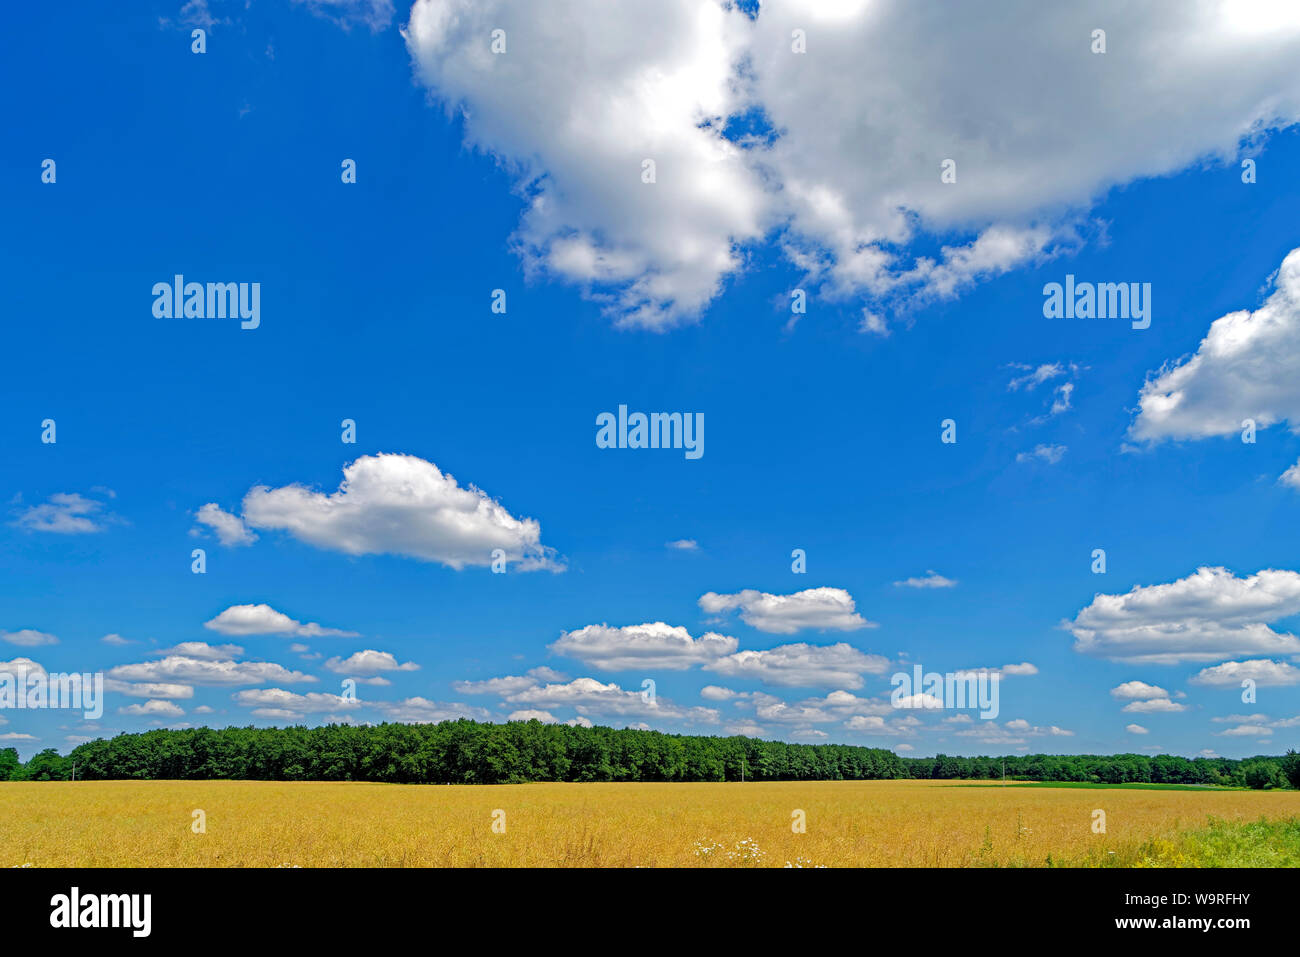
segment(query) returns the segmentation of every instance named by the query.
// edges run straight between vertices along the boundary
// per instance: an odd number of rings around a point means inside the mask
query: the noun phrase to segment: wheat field
[[[921,781],[453,786],[332,783],[110,781],[0,784],[0,866],[475,867],[552,866],[636,867],[823,866],[1140,866],[1156,855],[1176,856],[1181,835],[1213,818],[1242,822],[1300,817],[1300,792],[1105,790],[971,786],[963,782]],[[1105,833],[1093,832],[1098,809],[1105,814]],[[802,811],[805,831],[794,832]]]

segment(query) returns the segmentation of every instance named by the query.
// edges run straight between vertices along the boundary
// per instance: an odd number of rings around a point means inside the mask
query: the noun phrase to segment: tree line
[[[122,734],[77,745],[66,756],[47,748],[23,764],[14,748],[0,750],[0,780],[34,781],[107,779],[331,781],[461,784],[616,781],[676,781],[928,779],[1002,779],[1106,783],[1158,783],[1300,788],[1300,754],[1240,759],[1128,754],[903,757],[885,749],[833,744],[796,744],[750,738],[679,735],[647,730],[571,726],[533,721],[492,724],[463,719],[432,724],[327,725],[274,728],[239,727],[162,730]]]

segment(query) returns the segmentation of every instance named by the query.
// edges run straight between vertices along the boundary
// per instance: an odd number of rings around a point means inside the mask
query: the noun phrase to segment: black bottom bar
[[[1050,929],[1074,942],[1121,936],[1182,943],[1196,936],[1224,944],[1276,935],[1293,926],[1295,873],[1288,870],[803,870],[448,870],[289,869],[279,870],[108,869],[10,869],[0,872],[0,907],[9,944],[41,939],[114,940],[129,946],[203,941],[207,943],[364,945],[412,932],[431,945],[474,939],[535,945],[585,939],[594,946],[639,937],[681,942],[688,924],[730,946],[791,932],[807,947],[829,935],[872,944],[938,942],[936,935],[971,934],[987,943],[1025,941],[1027,929]],[[74,923],[116,923],[109,927],[70,926]]]

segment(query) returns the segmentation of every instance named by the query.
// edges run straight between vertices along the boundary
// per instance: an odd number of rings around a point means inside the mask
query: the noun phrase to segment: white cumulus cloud
[[[1139,399],[1140,410],[1130,429],[1130,435],[1138,440],[1195,439],[1241,433],[1244,419],[1253,419],[1259,429],[1285,420],[1293,431],[1300,431],[1300,247],[1287,254],[1275,276],[1275,289],[1258,309],[1234,311],[1213,321],[1193,356],[1165,366],[1142,387]]]
[[[595,668],[606,671],[623,671],[637,669],[683,670],[710,662],[735,651],[738,646],[737,639],[711,632],[694,639],[684,627],[654,622],[644,624],[616,627],[593,625],[565,633],[549,647],[553,652],[577,659]]]
[[[1139,4],[1107,0],[1084,9],[1029,0],[935,8],[905,0],[764,0],[755,16],[720,0],[667,0],[640,7],[594,0],[416,0],[404,33],[417,78],[463,127],[467,143],[499,160],[526,204],[513,241],[528,271],[552,274],[582,287],[620,323],[658,329],[694,319],[746,265],[746,251],[771,237],[824,294],[890,301],[956,295],[972,283],[1077,247],[1088,207],[1114,185],[1175,173],[1206,158],[1233,159],[1242,142],[1300,118],[1300,27],[1291,4],[1245,0],[1163,0]],[[1105,55],[1091,52],[1091,33],[1103,23],[1110,42]],[[506,52],[492,53],[492,32],[503,29]],[[941,182],[941,164],[955,163],[956,182]],[[644,160],[655,161],[655,182],[642,182]],[[914,252],[927,239],[937,253]]]
[[[888,668],[888,659],[878,655],[867,654],[845,643],[823,646],[796,643],[765,650],[746,650],[735,653],[706,666],[706,669],[727,677],[756,680],[770,685],[784,687],[829,687],[837,689],[856,689],[863,685],[862,674],[883,674]]]
[[[263,603],[229,606],[210,621],[204,623],[204,627],[223,634],[244,636],[269,634],[299,637],[355,637],[359,633],[324,627],[314,623],[301,623]]]
[[[1115,595],[1099,594],[1066,625],[1076,638],[1075,651],[1132,663],[1174,664],[1184,661],[1213,661],[1249,654],[1300,654],[1300,641],[1295,636],[1273,631],[1266,623],[1300,612],[1300,573],[1270,568],[1240,579],[1224,568],[1200,567],[1194,574],[1171,583],[1135,587],[1128,593]]]
[[[876,627],[875,623],[866,620],[856,613],[854,600],[845,589],[820,586],[784,596],[748,589],[732,594],[707,593],[699,598],[699,607],[707,613],[717,615],[739,609],[742,621],[761,631],[779,634],[791,634],[804,629],[835,630],[845,631]]]
[[[328,494],[297,484],[276,488],[258,486],[247,492],[242,505],[244,523],[260,530],[282,530],[311,545],[352,555],[395,554],[436,562],[455,568],[490,565],[498,548],[506,561],[520,570],[562,569],[552,550],[540,544],[540,525],[534,519],[518,519],[476,486],[460,487],[454,477],[439,470],[435,464],[412,455],[380,454],[363,456],[344,467],[340,488]]]

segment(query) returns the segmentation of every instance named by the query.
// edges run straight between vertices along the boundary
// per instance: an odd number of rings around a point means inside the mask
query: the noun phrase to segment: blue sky
[[[1283,262],[1300,243],[1300,153],[1292,19],[1237,38],[1235,79],[1188,77],[1160,90],[1187,111],[1138,107],[1099,80],[1048,79],[1038,94],[922,155],[870,84],[851,83],[814,130],[767,83],[766,18],[799,17],[796,3],[701,18],[675,2],[657,24],[714,51],[682,65],[578,8],[567,54],[548,53],[525,9],[494,2],[443,20],[454,4],[308,3],[209,3],[19,8],[4,63],[8,136],[0,153],[8,314],[0,546],[0,662],[26,657],[49,671],[106,672],[112,689],[97,723],[60,711],[1,712],[0,743],[32,751],[157,726],[522,716],[901,748],[900,754],[1153,751],[1234,756],[1286,750],[1300,725],[1300,569],[1291,543],[1300,491],[1285,475],[1298,459],[1300,317]],[[653,184],[574,133],[628,77],[601,75],[609,60],[653,77],[664,62],[692,81],[661,117],[657,92],[607,106],[623,125],[587,134],[617,146],[641,127],[662,158]],[[890,675],[915,663],[935,672],[1004,667],[999,717],[889,707]],[[155,318],[151,288],[179,273],[196,282],[260,282],[261,322]],[[1163,42],[1155,27],[1101,4],[1112,50],[1090,53],[1087,26],[1021,17],[1025,35],[1070,36],[1086,71],[1116,60],[1122,91],[1160,71],[1124,50]],[[1043,285],[1081,279],[1152,284],[1152,323],[1043,317]],[[720,144],[682,114],[740,109],[709,64],[734,64],[743,43],[778,146]],[[619,409],[702,414],[705,453],[596,447],[596,415]],[[905,10],[862,11],[847,2],[836,31],[810,19],[809,69],[837,74],[815,41],[860,29],[916,35]],[[855,130],[854,109],[881,126],[892,153],[834,166],[811,138],[821,129]],[[1217,319],[1243,309],[1228,357],[1202,344]],[[1069,110],[1098,120],[1073,146],[1052,117]],[[508,23],[507,82],[487,51],[494,22]],[[211,502],[245,541],[225,544],[198,511]],[[373,466],[365,491],[338,492],[345,466]],[[272,612],[353,635],[298,633]],[[554,124],[526,99],[533,92],[575,122]],[[957,183],[940,183],[940,160],[957,153]],[[881,270],[853,266],[862,249],[888,258]],[[496,543],[511,552],[505,575],[488,567]],[[735,595],[730,612],[701,605],[707,594]],[[876,177],[901,221],[862,185]],[[329,700],[356,677],[360,702]],[[1254,444],[1234,424],[1249,415],[1260,423]],[[961,101],[920,111],[938,125]],[[807,314],[791,314],[791,290],[807,291]],[[1242,702],[1241,676],[1257,680],[1257,702]],[[1013,253],[981,254],[1011,230]],[[1217,101],[1197,84],[1240,85]],[[206,549],[206,574],[191,573],[192,549]],[[190,52],[193,28],[206,29],[206,53]],[[340,441],[342,419],[356,421],[356,444]],[[1242,182],[1242,158],[1257,162],[1257,182]],[[215,684],[211,663],[245,678]],[[356,160],[357,182],[341,182],[343,159]],[[792,549],[806,551],[806,574],[792,572]],[[1154,400],[1179,393],[1176,413]]]

